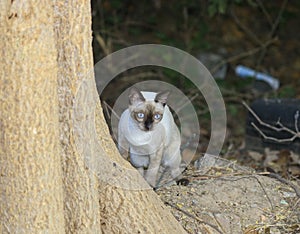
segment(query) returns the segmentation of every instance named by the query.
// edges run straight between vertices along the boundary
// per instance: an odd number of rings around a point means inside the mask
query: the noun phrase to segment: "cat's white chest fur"
[[[149,131],[142,130],[138,125],[136,119],[133,118],[130,108],[125,110],[122,114],[119,122],[118,133],[118,140],[120,153],[126,158],[126,155],[129,150],[131,164],[138,169],[148,182],[154,187],[156,179],[157,172],[160,165],[171,169],[171,173],[174,178],[180,175],[179,167],[181,162],[180,147],[181,140],[180,139],[180,134],[168,106],[164,104],[162,119]],[[157,102],[158,94],[153,92],[141,92],[138,94],[142,101],[148,104],[152,102]],[[148,168],[145,175],[144,172],[144,168]],[[139,92],[135,90],[133,92]]]
[[[130,112],[127,108],[123,113],[120,119],[119,129],[127,140],[129,144],[130,161],[134,167],[144,167],[144,168],[148,167],[149,161],[149,154],[154,153],[158,150],[158,147],[164,147],[163,143],[166,142],[166,138],[165,129],[163,125],[160,122],[153,131],[143,131],[137,127],[130,115]],[[124,146],[119,145],[120,148]]]

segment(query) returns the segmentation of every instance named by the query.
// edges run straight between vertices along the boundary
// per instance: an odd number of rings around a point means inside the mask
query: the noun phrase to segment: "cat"
[[[141,92],[136,88],[134,87],[129,90],[129,107],[121,115],[118,127],[118,145],[120,154],[126,159],[128,158],[128,151],[129,153],[131,164],[135,167],[150,185],[155,188],[157,181],[159,167],[162,166],[169,170],[173,179],[181,179],[181,170],[180,172],[181,156],[180,149],[181,141],[180,134],[169,108],[166,104],[169,92],[167,91],[157,93],[151,92]]]

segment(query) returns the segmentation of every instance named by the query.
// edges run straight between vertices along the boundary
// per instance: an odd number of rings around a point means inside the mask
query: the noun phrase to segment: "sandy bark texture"
[[[0,54],[0,87],[1,91],[0,102],[0,233],[64,233],[62,177],[61,163],[59,151],[59,130],[57,87],[57,52],[55,46],[55,36],[53,30],[53,6],[44,0],[34,2],[30,1],[1,1]]]
[[[73,113],[74,100],[77,92],[78,87],[83,79],[93,79],[93,64],[92,49],[91,45],[92,41],[90,6],[89,1],[78,1],[55,1],[54,9],[56,44],[58,55],[57,59],[58,65],[58,89],[59,111],[59,124],[61,149],[60,153],[62,158],[63,178],[64,204],[64,214],[67,233],[101,233],[98,187],[97,177],[85,165],[84,157],[78,152],[74,137],[80,133],[79,130],[74,128],[75,119]],[[82,102],[81,105],[87,105],[87,103]]]
[[[0,4],[0,48],[1,52],[0,63],[0,111],[0,233],[185,233],[184,230],[142,178],[119,154],[110,136],[102,111],[94,79],[92,50],[91,11],[89,1],[39,1],[25,0],[23,1],[5,1]],[[125,188],[127,181],[131,186]]]

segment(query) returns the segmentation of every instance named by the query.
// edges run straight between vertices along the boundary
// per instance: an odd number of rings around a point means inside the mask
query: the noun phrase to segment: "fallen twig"
[[[218,233],[222,234],[222,233],[219,229],[219,228],[214,225],[208,223],[196,216],[178,207],[177,206],[170,203],[166,201],[164,201],[165,204],[183,213],[189,217],[192,218],[200,223],[207,225],[211,227],[217,231]]]
[[[300,198],[300,188],[298,187],[290,181],[289,181],[285,179],[279,175],[274,173],[268,172],[248,173],[240,172],[236,172],[238,173],[233,173],[217,175],[209,175],[197,174],[191,175],[187,177],[190,181],[197,180],[220,179],[219,178],[225,179],[227,177],[242,176],[242,177],[233,180],[245,179],[244,178],[254,177],[257,179],[256,175],[266,176],[270,176],[268,177],[274,178],[285,184],[289,185],[295,191],[296,195]]]
[[[290,181],[285,179],[279,175],[274,173],[271,173],[267,174],[269,177],[274,178],[283,183],[290,186],[295,192],[298,197],[300,198],[300,191],[299,187],[294,184]]]
[[[272,202],[264,187],[260,181],[256,176],[252,176],[250,177],[255,178],[258,183],[265,194],[270,204],[272,211],[274,210],[274,207]]]
[[[225,174],[217,175],[211,175],[197,174],[191,175],[187,178],[191,178],[191,180],[201,180],[214,179],[228,177],[241,176],[245,176],[262,175],[267,175],[270,173],[268,172],[250,173],[241,172],[238,172],[234,173]]]

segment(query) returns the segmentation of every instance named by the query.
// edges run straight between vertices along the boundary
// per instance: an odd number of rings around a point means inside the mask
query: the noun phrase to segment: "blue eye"
[[[137,114],[137,118],[142,119],[144,118],[144,113],[140,112],[138,113]]]
[[[158,114],[158,113],[154,115],[154,119],[157,120],[161,119],[161,114]]]

